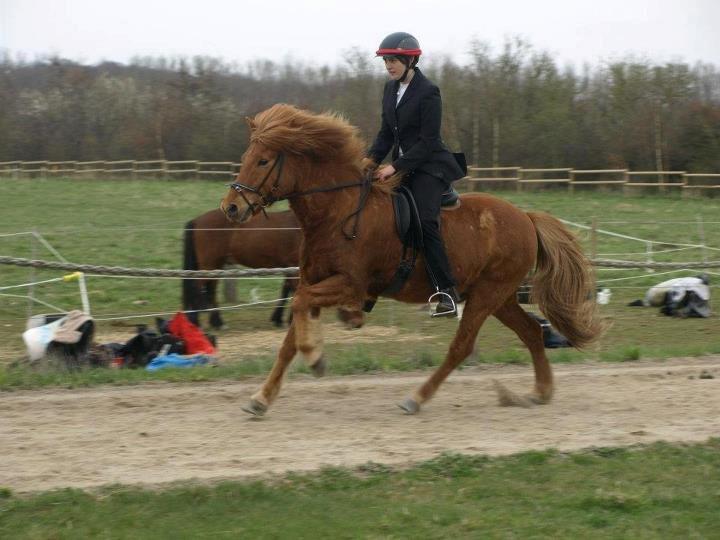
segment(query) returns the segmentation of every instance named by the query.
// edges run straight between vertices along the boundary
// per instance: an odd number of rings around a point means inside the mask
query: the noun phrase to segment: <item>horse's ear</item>
[[[250,130],[253,131],[256,129],[256,124],[253,118],[247,116],[246,115],[245,120]]]

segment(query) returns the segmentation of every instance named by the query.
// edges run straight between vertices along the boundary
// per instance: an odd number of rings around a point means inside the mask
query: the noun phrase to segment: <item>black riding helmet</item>
[[[399,81],[404,82],[410,69],[415,67],[422,52],[420,48],[418,40],[410,34],[405,32],[395,32],[385,37],[376,52],[376,56],[394,56],[406,66],[404,74]]]

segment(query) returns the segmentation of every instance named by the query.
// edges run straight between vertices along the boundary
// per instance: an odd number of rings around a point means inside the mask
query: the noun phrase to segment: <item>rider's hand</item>
[[[386,165],[380,169],[375,173],[375,177],[379,180],[384,180],[396,173],[395,168],[391,165]]]

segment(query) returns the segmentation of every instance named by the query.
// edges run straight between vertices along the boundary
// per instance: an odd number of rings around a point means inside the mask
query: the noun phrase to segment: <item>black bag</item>
[[[127,342],[119,351],[119,355],[123,357],[125,367],[133,368],[144,367],[167,345],[167,349],[166,354],[174,353],[181,354],[185,353],[184,341],[168,333],[159,333],[147,328],[144,324],[137,327],[137,334]]]
[[[670,300],[670,293],[666,294],[664,304],[660,309],[661,313],[668,316],[674,316],[684,318],[708,318],[711,314],[710,306],[708,301],[701,298],[693,291],[688,291],[683,297],[675,301]]]
[[[80,339],[75,343],[62,343],[55,341],[51,341],[48,345],[45,355],[50,358],[54,358],[63,363],[69,369],[80,369],[86,362],[86,356],[94,335],[95,325],[91,319],[81,324],[77,329],[81,334]]]
[[[457,152],[459,153],[452,153],[452,154],[460,168],[462,170],[463,176],[467,176],[467,164],[465,156],[465,154],[461,152]]]

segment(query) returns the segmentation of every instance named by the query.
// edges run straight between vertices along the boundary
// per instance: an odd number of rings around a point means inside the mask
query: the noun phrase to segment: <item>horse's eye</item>
[[[266,159],[260,159],[258,163],[260,166],[264,166],[268,164],[268,160]]]

